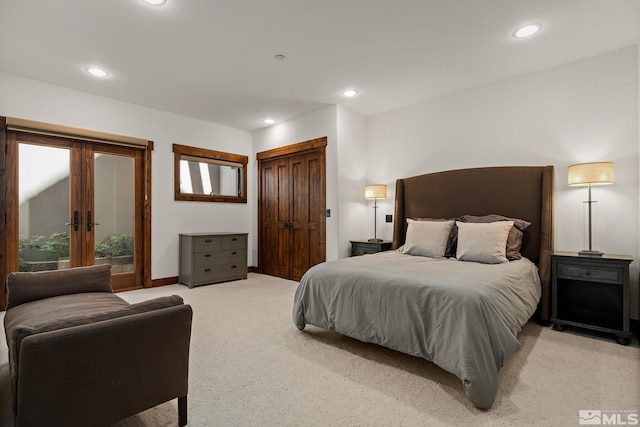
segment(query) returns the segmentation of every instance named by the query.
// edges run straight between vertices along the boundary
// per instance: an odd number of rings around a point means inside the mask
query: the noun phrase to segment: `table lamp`
[[[370,242],[382,242],[382,239],[377,238],[377,199],[387,199],[387,185],[366,185],[365,188],[365,199],[369,200],[374,199],[374,238],[367,239]]]
[[[592,244],[593,236],[592,209],[592,204],[597,202],[592,200],[591,187],[595,185],[613,184],[613,162],[598,162],[596,163],[589,163],[570,165],[568,169],[568,185],[573,186],[588,186],[588,201],[582,202],[587,204],[588,208],[588,248],[579,252],[579,256],[593,256],[597,257],[602,256],[602,252],[593,249]]]

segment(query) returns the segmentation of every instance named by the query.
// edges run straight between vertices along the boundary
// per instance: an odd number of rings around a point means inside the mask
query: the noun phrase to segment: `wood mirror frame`
[[[248,156],[241,155],[187,146],[177,144],[173,144],[174,160],[174,197],[176,201],[194,201],[215,202],[238,203],[247,203],[247,172]],[[181,191],[181,161],[185,160],[211,165],[230,166],[238,169],[237,174],[236,187],[237,192],[233,195],[215,194],[212,190],[211,194],[186,192]]]

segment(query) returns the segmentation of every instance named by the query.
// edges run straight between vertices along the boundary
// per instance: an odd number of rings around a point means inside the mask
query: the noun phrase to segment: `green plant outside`
[[[134,241],[132,233],[126,233],[122,234],[118,234],[107,236],[101,243],[96,244],[95,253],[95,257],[119,256],[133,255],[133,247]]]
[[[32,261],[55,261],[69,257],[69,232],[59,232],[53,234],[48,238],[36,235],[28,239],[24,239],[19,242],[19,264]],[[125,233],[123,234],[116,234],[108,236],[95,246],[95,257],[120,256],[133,255],[133,233]]]
[[[63,258],[69,258],[69,232],[59,232],[51,235],[48,239],[43,236],[33,236],[29,239],[24,239],[19,242],[19,260],[21,264],[26,261],[31,261],[30,257],[45,261],[54,261]]]

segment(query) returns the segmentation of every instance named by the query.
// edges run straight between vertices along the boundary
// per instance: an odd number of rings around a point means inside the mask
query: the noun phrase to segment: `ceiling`
[[[632,45],[640,42],[640,0],[183,0],[167,0],[165,7],[149,6],[138,0],[0,0],[0,71],[18,75],[153,108],[250,131],[268,126],[261,121],[270,116],[277,123],[338,103],[366,116],[393,110],[448,94]],[[543,23],[543,31],[531,38],[518,40],[511,35],[521,25],[533,22]],[[111,76],[101,79],[86,74],[85,67],[95,64],[108,70]],[[340,93],[345,88],[357,88],[359,96],[345,99]],[[287,56],[283,61],[274,58],[278,53]]]

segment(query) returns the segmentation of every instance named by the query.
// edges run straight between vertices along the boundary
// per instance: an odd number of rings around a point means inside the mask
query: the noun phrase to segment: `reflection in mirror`
[[[242,197],[242,164],[198,158],[182,155],[180,162],[180,192],[183,194],[195,194],[233,196]]]
[[[246,203],[246,166],[249,159],[245,156],[174,144],[175,165],[176,169],[175,178],[175,200],[231,202],[237,202]]]

